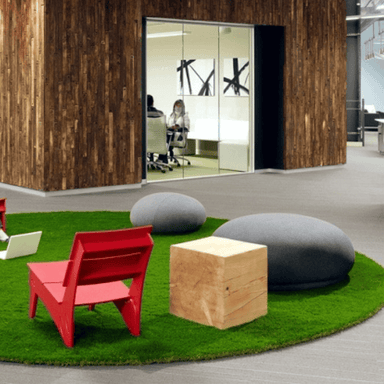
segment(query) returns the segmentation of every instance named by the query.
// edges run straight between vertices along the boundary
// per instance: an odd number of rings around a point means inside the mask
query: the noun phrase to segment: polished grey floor
[[[205,206],[208,216],[232,219],[246,214],[269,212],[288,212],[316,217],[337,225],[350,237],[356,249],[384,265],[384,157],[377,152],[377,134],[370,133],[365,147],[348,147],[346,165],[310,171],[260,174],[250,174],[149,184],[140,189],[131,191],[62,197],[40,197],[0,188],[0,196],[6,196],[8,213],[35,211],[86,210],[130,210],[135,202],[143,196],[156,192],[169,191],[187,194],[199,200]],[[237,383],[329,384],[350,383],[384,383],[384,309],[377,314],[359,325],[332,336],[281,350],[256,355],[205,362],[168,364],[137,367],[72,367],[28,366],[10,363],[0,363],[0,384],[104,384],[111,383],[116,384],[132,382],[141,383],[210,383],[214,384]]]

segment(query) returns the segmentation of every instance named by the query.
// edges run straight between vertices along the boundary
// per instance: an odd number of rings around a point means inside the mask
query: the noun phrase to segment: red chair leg
[[[36,314],[36,312],[38,296],[31,288],[30,297],[29,318],[34,318]]]
[[[132,335],[136,336],[140,336],[140,312],[134,304],[132,300],[121,300],[113,302],[120,312],[128,328]]]
[[[1,212],[1,216],[2,228],[5,233],[6,231],[6,219],[5,212]]]
[[[5,233],[6,231],[6,218],[5,214],[6,210],[6,198],[1,198],[0,201],[0,219],[2,223],[2,228]]]
[[[89,312],[90,311],[94,310],[95,306],[95,304],[90,304],[88,308]]]
[[[61,309],[60,313],[55,315],[54,320],[61,336],[65,345],[70,348],[74,347],[74,329],[73,310],[67,310]]]

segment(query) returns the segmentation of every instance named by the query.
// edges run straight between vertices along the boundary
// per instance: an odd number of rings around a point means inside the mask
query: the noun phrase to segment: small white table
[[[379,122],[378,131],[378,150],[380,154],[384,155],[384,119],[374,119]]]

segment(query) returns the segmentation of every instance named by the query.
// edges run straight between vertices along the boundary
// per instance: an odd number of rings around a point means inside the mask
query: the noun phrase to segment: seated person
[[[158,110],[153,106],[154,102],[154,99],[152,95],[148,94],[147,97],[147,114],[148,118],[154,118],[159,117],[164,115],[162,111]],[[149,153],[149,159],[150,161],[154,161],[154,157],[153,153]]]
[[[184,101],[180,99],[175,102],[173,107],[173,111],[168,120],[168,125],[167,123],[168,128],[167,143],[169,144],[174,138],[174,134],[177,130],[177,132],[189,132],[190,120],[187,112],[185,112],[185,106]],[[167,155],[159,155],[159,160],[168,164]],[[173,156],[172,146],[170,148],[170,155]],[[182,141],[182,136],[178,140]]]
[[[147,116],[150,117],[159,117],[164,115],[162,111],[158,110],[153,106],[154,102],[153,96],[148,94],[147,97]]]

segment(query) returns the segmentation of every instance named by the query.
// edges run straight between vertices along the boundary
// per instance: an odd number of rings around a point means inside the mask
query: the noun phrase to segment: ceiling
[[[379,20],[384,20],[384,0],[357,0],[357,4],[360,5],[361,13],[360,13],[362,17],[367,16],[371,16],[378,15],[378,18],[361,19],[361,33],[365,30],[375,22]],[[380,19],[379,18],[380,15]]]

